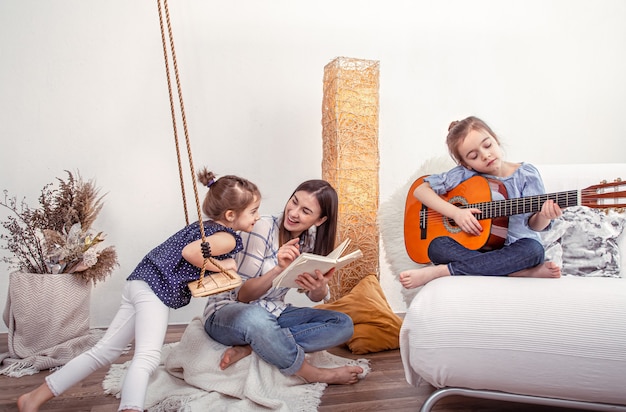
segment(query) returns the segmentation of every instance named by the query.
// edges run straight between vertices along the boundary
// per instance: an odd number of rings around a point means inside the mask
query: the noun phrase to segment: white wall
[[[430,156],[445,154],[444,137],[449,122],[473,114],[483,117],[504,140],[509,160],[548,163],[624,162],[626,91],[626,2],[619,0],[438,1],[338,0],[295,1],[291,0],[185,1],[169,2],[195,166],[207,165],[219,174],[235,173],[257,182],[264,195],[262,213],[278,212],[295,186],[303,180],[321,176],[321,109],[323,66],[339,55],[380,61],[380,196],[382,202]],[[124,279],[146,252],[184,224],[157,12],[156,1],[0,0],[0,187],[35,205],[40,188],[68,170],[79,170],[84,178],[94,178],[108,197],[96,226],[118,250],[121,267],[92,293],[92,325],[106,327],[117,308]],[[399,289],[383,260],[381,267],[381,281],[393,309],[405,311]],[[171,323],[185,323],[202,311],[201,300],[171,314]],[[0,302],[4,308],[9,276],[0,276]],[[189,192],[192,220],[195,208]],[[0,271],[9,274],[5,263]]]

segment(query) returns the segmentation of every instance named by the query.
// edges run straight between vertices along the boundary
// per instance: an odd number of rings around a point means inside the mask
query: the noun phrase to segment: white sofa
[[[416,290],[405,291],[408,308],[400,334],[401,353],[407,381],[415,386],[426,382],[438,388],[422,406],[422,411],[429,411],[438,400],[450,394],[594,410],[626,410],[626,278],[626,268],[621,266],[621,278],[566,276],[556,279],[536,279],[481,276],[475,277],[450,277],[438,279]],[[603,179],[626,178],[626,164],[538,165],[548,193],[584,188]],[[382,239],[388,261],[395,276],[405,269],[418,266],[399,247],[398,218],[394,219],[406,190],[406,185],[387,202],[380,203],[379,220]],[[442,162],[432,161],[423,166],[414,177],[439,171]],[[626,263],[626,237],[622,234],[618,239],[622,260]]]

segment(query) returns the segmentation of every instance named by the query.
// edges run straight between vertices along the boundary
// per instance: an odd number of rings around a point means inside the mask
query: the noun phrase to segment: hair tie
[[[209,188],[215,183],[215,179],[211,178],[213,179],[210,179],[206,185],[207,188]]]

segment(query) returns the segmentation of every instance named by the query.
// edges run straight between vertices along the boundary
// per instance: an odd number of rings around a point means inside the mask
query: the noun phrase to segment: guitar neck
[[[569,191],[517,198],[492,201],[465,205],[464,208],[473,208],[480,209],[482,213],[476,216],[478,220],[489,219],[527,213],[534,213],[540,211],[543,204],[548,200],[552,200],[562,208],[579,205],[580,203],[580,197],[578,189]]]

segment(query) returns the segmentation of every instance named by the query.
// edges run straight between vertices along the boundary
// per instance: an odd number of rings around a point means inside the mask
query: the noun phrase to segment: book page
[[[338,269],[348,264],[361,257],[363,252],[356,250],[347,255],[340,258],[338,257],[345,249],[349,242],[349,238],[327,256],[322,256],[309,253],[303,253],[296,259],[278,276],[273,280],[273,287],[285,287],[296,288],[301,287],[294,281],[300,274],[307,273],[315,277],[315,271],[319,269],[322,273],[326,273],[334,267]]]
[[[349,238],[345,240],[337,247],[330,253],[326,257],[332,260],[337,260],[343,253],[349,244],[350,243],[350,239]]]

